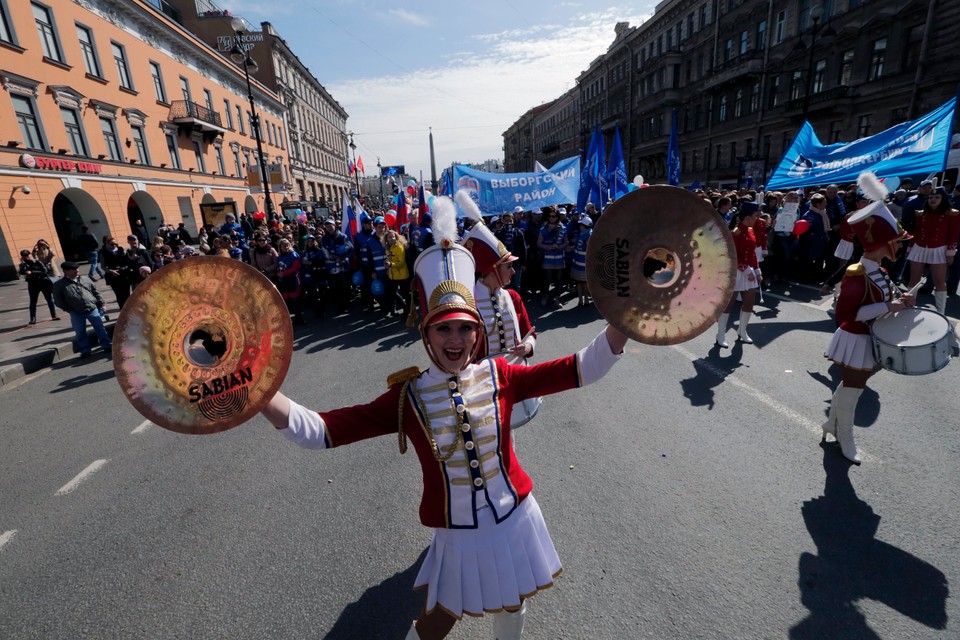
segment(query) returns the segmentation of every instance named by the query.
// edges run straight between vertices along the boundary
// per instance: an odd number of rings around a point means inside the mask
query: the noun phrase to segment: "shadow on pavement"
[[[860,400],[857,404],[855,418],[855,425],[859,427],[868,427],[874,425],[879,416],[881,405],[879,394],[868,385],[864,390]],[[833,393],[841,382],[841,371],[839,365],[831,362],[827,374],[808,371],[809,376],[826,387],[824,399],[825,404],[824,413],[824,420],[829,414],[829,405]]]
[[[863,639],[880,639],[880,635],[869,626],[865,617],[855,605],[859,599],[872,599],[932,629],[944,630],[947,623],[945,604],[949,594],[947,578],[939,569],[903,550],[875,538],[881,518],[868,504],[857,496],[848,475],[851,464],[843,458],[836,444],[820,444],[824,451],[823,463],[826,474],[824,494],[804,503],[801,508],[802,517],[817,548],[817,556],[806,552],[800,555],[798,584],[802,602],[809,610],[809,615],[788,631],[790,640],[819,640],[824,638]]]
[[[379,584],[368,589],[364,593],[357,601],[346,606],[334,626],[326,636],[327,640],[368,640],[374,638],[401,638],[405,637],[413,621],[420,613],[423,607],[423,594],[413,590],[413,585],[420,567],[427,553],[426,548],[409,568],[388,578]]]

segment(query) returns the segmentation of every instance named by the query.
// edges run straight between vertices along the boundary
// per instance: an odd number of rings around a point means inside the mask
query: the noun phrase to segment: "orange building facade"
[[[21,249],[31,249],[39,238],[46,239],[60,258],[80,258],[73,244],[84,224],[99,238],[110,235],[124,239],[140,219],[151,238],[162,222],[181,223],[195,237],[204,222],[200,204],[230,202],[241,212],[267,211],[263,194],[249,188],[248,173],[258,174],[258,158],[246,82],[241,69],[144,0],[0,0],[0,279],[13,279]],[[277,95],[251,75],[252,92],[259,121],[265,163],[279,166],[284,182],[290,182],[285,107]],[[284,188],[272,188],[272,202],[277,213],[286,199]]]

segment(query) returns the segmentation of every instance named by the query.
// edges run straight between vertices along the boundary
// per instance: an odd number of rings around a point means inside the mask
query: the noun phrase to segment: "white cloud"
[[[416,26],[430,26],[430,21],[421,15],[399,8],[395,9],[389,9],[387,12],[409,24]]]
[[[420,69],[403,75],[353,81],[331,85],[331,92],[349,113],[348,127],[357,133],[358,154],[362,149],[366,156],[379,156],[384,164],[405,164],[410,171],[429,173],[428,127],[433,127],[438,171],[452,162],[479,162],[492,158],[502,158],[502,133],[528,109],[555,99],[575,84],[576,78],[592,60],[606,51],[614,38],[614,24],[627,20],[633,25],[641,23],[641,16],[628,14],[626,10],[609,9],[605,11],[583,14],[564,25],[545,25],[476,36],[486,47],[478,53],[458,53],[435,69]]]

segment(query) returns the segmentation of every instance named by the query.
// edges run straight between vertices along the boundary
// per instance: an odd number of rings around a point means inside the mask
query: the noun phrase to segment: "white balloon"
[[[885,179],[883,184],[887,189],[891,194],[898,189],[900,185],[901,179],[897,176],[892,176]]]
[[[641,187],[644,183],[644,181],[643,176],[639,174],[635,176],[632,183],[638,187]]]

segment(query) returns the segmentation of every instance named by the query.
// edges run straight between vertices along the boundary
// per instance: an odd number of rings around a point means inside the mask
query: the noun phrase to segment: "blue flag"
[[[596,179],[596,165],[597,149],[600,144],[600,136],[599,127],[596,127],[591,137],[586,156],[580,175],[580,182],[577,200],[577,209],[580,213],[585,211],[585,207],[591,196],[597,190]]]
[[[673,109],[671,119],[671,130],[670,134],[667,158],[668,180],[669,185],[674,186],[680,186],[681,164],[679,146],[678,142],[677,119],[676,109]]]
[[[618,126],[616,126],[608,163],[608,182],[611,201],[619,198],[628,193],[628,187],[627,176],[620,135]]]
[[[596,157],[596,161],[593,167],[593,175],[596,185],[596,191],[590,193],[597,196],[593,200],[602,211],[605,202],[609,200],[606,160],[605,140],[597,125],[595,133],[597,138]]]
[[[957,100],[956,96],[937,109],[918,119],[897,125],[875,135],[850,142],[822,145],[809,122],[805,122],[766,186],[770,191],[793,187],[856,182],[860,173],[868,169],[880,177],[933,173],[943,170],[947,158]]]

